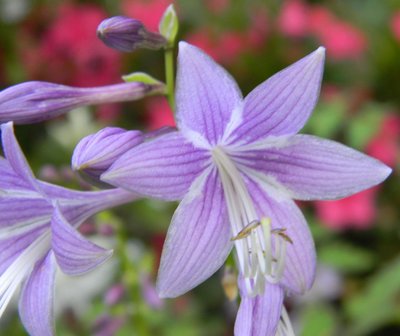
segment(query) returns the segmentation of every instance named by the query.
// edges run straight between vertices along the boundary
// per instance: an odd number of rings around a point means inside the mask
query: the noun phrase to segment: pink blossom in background
[[[336,230],[347,229],[366,229],[371,227],[376,216],[376,198],[377,188],[371,188],[341,200],[329,201],[319,201],[315,202],[316,214],[325,226]]]
[[[170,126],[174,127],[175,123],[172,110],[171,109],[166,98],[164,97],[153,97],[147,104],[147,110],[146,114],[147,118],[147,126],[149,130],[155,130],[165,126]]]
[[[315,6],[309,7],[308,18],[309,31],[312,33],[317,34],[322,28],[323,30],[325,25],[329,25],[335,22],[335,18],[333,14],[326,8],[322,6],[317,5]]]
[[[297,37],[301,37],[305,36],[308,32],[309,26],[308,28],[309,12],[308,6],[302,1],[298,0],[290,0],[285,2],[284,1],[278,20],[278,24],[279,28],[283,34],[290,36]]]
[[[217,34],[210,31],[205,27],[187,35],[185,40],[194,45],[200,48],[206,52],[217,61],[226,64],[230,64],[238,59],[241,53],[245,51],[246,47],[246,40],[241,32],[227,31],[221,32]]]
[[[377,135],[371,140],[367,146],[366,151],[368,154],[383,162],[389,166],[394,168],[399,161],[400,151],[400,117],[396,115],[388,115],[383,121],[381,128]]]
[[[324,24],[319,30],[315,32],[321,43],[325,46],[330,57],[338,60],[347,59],[355,59],[362,55],[367,46],[367,40],[362,31],[345,22],[339,21]]]
[[[396,11],[393,15],[390,22],[390,26],[393,34],[397,40],[398,41],[400,42],[400,11]]]
[[[85,5],[67,4],[59,7],[55,18],[49,29],[40,36],[34,37],[39,39],[37,48],[23,51],[24,61],[32,78],[52,81],[75,86],[95,86],[113,83],[120,80],[120,73],[121,55],[106,47],[97,37],[95,32],[98,24],[107,16],[106,12],[96,5]]]
[[[122,4],[123,13],[127,16],[134,18],[142,22],[149,30],[154,31],[158,31],[159,22],[166,8],[171,4],[171,0],[125,0]],[[176,10],[176,4],[174,4],[175,8]]]

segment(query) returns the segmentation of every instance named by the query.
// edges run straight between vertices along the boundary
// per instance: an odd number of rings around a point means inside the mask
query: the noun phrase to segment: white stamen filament
[[[275,336],[295,336],[295,334],[293,328],[291,324],[290,319],[287,312],[285,307],[283,305],[282,309],[281,318],[279,322]]]
[[[271,233],[271,224],[269,219],[264,217],[260,220],[243,179],[235,165],[224,151],[219,147],[215,147],[212,152],[213,159],[218,169],[224,190],[233,237],[232,239],[235,243],[237,259],[240,270],[244,277],[246,290],[249,296],[253,296],[263,293],[265,285],[265,280],[271,283],[277,283],[282,278],[285,264],[286,250],[287,241],[284,239],[283,235]]]
[[[47,231],[40,236],[23,251],[4,272],[0,277],[0,317],[1,317],[6,307],[10,301],[14,293],[22,282],[30,273],[37,261],[39,261],[46,253],[50,247],[50,231]]]

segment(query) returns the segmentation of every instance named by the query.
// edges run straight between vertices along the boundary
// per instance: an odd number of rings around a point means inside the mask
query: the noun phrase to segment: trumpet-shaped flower
[[[124,83],[90,88],[81,88],[62,85],[48,82],[35,81],[31,81],[12,86],[0,92],[0,123],[12,121],[18,124],[34,123],[54,118],[77,107],[107,103],[138,100],[148,95],[154,94],[163,93],[165,89],[163,83],[151,84],[146,84],[139,82]]]
[[[236,259],[242,282],[242,301],[236,324],[237,334],[250,335],[252,329],[245,323],[260,324],[268,334],[290,332],[286,314],[282,307],[283,292],[302,293],[310,288],[314,279],[316,259],[313,240],[303,215],[293,200],[338,199],[370,187],[384,180],[391,171],[387,166],[372,158],[338,143],[309,135],[296,134],[307,121],[318,99],[324,63],[324,48],[319,49],[263,82],[243,99],[239,89],[229,74],[206,55],[196,48],[181,41],[178,59],[177,88],[176,93],[178,130],[137,146],[120,157],[101,178],[106,182],[145,195],[165,200],[182,200],[173,217],[164,246],[158,278],[158,292],[163,297],[176,297],[198,285],[219,269],[234,246]],[[268,312],[268,326],[263,312]]]
[[[19,306],[20,317],[29,334],[35,336],[53,335],[52,309],[56,263],[66,274],[77,275],[87,272],[105,262],[111,255],[112,251],[103,249],[87,240],[76,230],[83,221],[95,213],[110,207],[132,201],[137,195],[120,189],[94,192],[80,192],[49,184],[35,179],[15,138],[12,123],[1,124],[1,134],[5,158],[0,157],[0,303],[0,317],[16,289],[23,283]]]

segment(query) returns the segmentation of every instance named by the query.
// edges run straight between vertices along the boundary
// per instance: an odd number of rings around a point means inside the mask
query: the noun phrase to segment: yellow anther
[[[286,228],[277,228],[279,229],[275,229],[271,230],[271,233],[276,234],[282,238],[286,241],[291,244],[293,244],[293,240],[286,234]]]
[[[245,238],[249,236],[251,232],[261,225],[261,222],[256,220],[255,220],[251,222],[240,231],[236,236],[231,238],[231,241],[233,241]]]

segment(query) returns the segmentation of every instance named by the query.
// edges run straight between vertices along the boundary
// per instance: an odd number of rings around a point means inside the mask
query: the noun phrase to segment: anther
[[[271,230],[271,233],[276,234],[282,238],[287,242],[291,244],[293,244],[293,240],[286,234],[286,228],[277,228],[279,229],[275,229]]]
[[[236,236],[231,238],[231,241],[233,241],[246,238],[251,234],[251,232],[261,225],[261,222],[256,220],[255,220],[251,222],[240,231]]]

